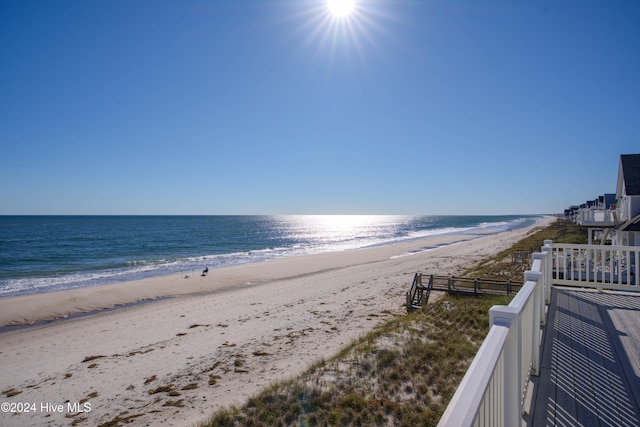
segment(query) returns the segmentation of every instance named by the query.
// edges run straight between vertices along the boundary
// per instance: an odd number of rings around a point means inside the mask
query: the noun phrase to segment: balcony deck
[[[523,417],[524,424],[531,426],[639,426],[640,420],[640,294],[586,291],[555,287],[552,291],[548,322],[544,336],[540,373],[539,377],[533,377],[533,409]]]

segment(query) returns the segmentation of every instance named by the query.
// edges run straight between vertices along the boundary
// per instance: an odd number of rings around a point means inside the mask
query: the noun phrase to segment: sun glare
[[[353,10],[355,5],[355,0],[327,0],[327,6],[332,15],[339,18],[343,17],[347,17]]]
[[[297,22],[291,35],[303,39],[298,52],[306,57],[310,51],[314,61],[323,61],[331,68],[338,64],[350,67],[354,61],[360,61],[361,65],[366,66],[364,62],[369,55],[379,50],[378,41],[382,41],[381,37],[388,38],[391,34],[387,24],[398,20],[399,16],[394,11],[394,5],[398,2],[404,2],[409,0],[334,0],[312,0],[302,1],[287,0],[292,4],[291,19]]]

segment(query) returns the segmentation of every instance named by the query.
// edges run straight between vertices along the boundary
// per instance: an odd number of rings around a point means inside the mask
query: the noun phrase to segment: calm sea
[[[0,216],[0,297],[98,285],[170,274],[192,274],[206,267],[210,269],[283,257],[332,251],[343,251],[390,244],[450,233],[498,232],[529,226],[542,218],[538,216],[337,216],[330,215],[306,216]]]

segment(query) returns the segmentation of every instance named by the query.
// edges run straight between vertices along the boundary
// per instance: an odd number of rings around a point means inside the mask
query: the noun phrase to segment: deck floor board
[[[554,288],[551,297],[550,313],[544,337],[540,375],[535,381],[534,404],[528,424],[536,426],[640,426],[640,295],[588,291]]]

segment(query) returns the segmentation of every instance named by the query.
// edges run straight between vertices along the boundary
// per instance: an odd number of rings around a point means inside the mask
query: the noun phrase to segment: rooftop
[[[626,194],[630,196],[640,195],[640,154],[620,155],[620,169],[626,190]]]

